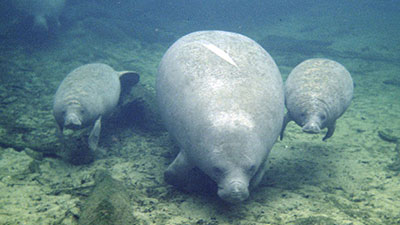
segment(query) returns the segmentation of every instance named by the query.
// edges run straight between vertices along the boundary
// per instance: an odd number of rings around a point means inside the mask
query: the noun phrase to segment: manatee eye
[[[326,120],[326,116],[324,114],[320,114],[320,117],[321,121],[325,121]]]

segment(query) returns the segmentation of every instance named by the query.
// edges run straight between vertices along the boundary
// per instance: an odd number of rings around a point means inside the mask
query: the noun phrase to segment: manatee
[[[129,71],[118,72],[106,64],[96,63],[84,65],[77,68],[67,75],[58,88],[54,98],[53,113],[61,135],[64,128],[77,130],[94,124],[89,137],[89,145],[90,149],[95,150],[98,144],[101,127],[101,118],[110,114],[116,106],[120,98],[121,88],[120,78],[132,85],[137,83],[139,79],[139,75],[135,72]],[[126,88],[123,84],[122,89]],[[129,79],[124,78],[129,76]]]
[[[12,2],[16,9],[28,15],[33,16],[34,22],[33,29],[40,31],[48,31],[48,20],[50,19],[54,20],[57,25],[59,24],[58,18],[61,12],[65,5],[65,0],[13,0]]]
[[[163,56],[159,66],[156,81],[156,94],[161,116],[170,134],[176,141],[180,147],[180,151],[175,159],[165,171],[164,176],[166,182],[183,188],[188,185],[189,172],[195,168],[199,169],[215,181],[218,187],[218,196],[226,202],[235,203],[243,201],[248,198],[250,189],[255,187],[262,180],[266,167],[266,160],[269,153],[279,135],[284,117],[284,97],[283,82],[278,68],[271,56],[256,42],[240,34],[222,31],[198,31],[182,37],[173,44]]]
[[[320,58],[316,58],[307,60],[301,63],[294,68],[289,75],[285,83],[285,102],[287,109],[282,130],[280,135],[282,141],[284,130],[287,123],[293,120],[300,126],[304,132],[313,134],[318,133],[325,128],[329,128],[323,139],[324,141],[332,136],[335,130],[336,125],[336,121],[346,110],[349,106],[351,102],[353,94],[353,81],[349,72],[340,64],[332,60]]]

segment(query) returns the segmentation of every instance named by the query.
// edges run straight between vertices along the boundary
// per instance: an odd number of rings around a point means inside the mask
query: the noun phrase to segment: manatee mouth
[[[229,186],[224,188],[219,186],[218,189],[218,196],[225,201],[231,203],[235,204],[241,202],[245,200],[249,197],[248,185],[242,182],[238,181],[234,181],[229,184]]]

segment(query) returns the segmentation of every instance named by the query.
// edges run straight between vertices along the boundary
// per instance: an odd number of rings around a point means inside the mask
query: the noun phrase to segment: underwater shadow
[[[269,168],[267,169],[262,181],[256,192],[262,192],[262,189],[275,188],[283,190],[299,190],[303,188],[301,187],[307,185],[314,186],[320,186],[330,180],[333,181],[336,175],[336,168],[332,162],[333,160],[340,151],[332,150],[332,145],[324,145],[324,143],[319,144],[313,143],[301,143],[297,142],[290,147],[285,149],[275,149],[272,151],[285,151],[277,154],[271,154],[269,161]]]

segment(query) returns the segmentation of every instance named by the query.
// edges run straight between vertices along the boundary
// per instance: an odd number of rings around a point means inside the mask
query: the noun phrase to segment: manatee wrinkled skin
[[[285,83],[285,103],[288,111],[285,116],[284,123],[281,133],[281,140],[283,137],[284,130],[288,122],[293,120],[300,126],[304,132],[313,134],[318,133],[325,128],[329,128],[323,139],[324,141],[333,135],[336,125],[336,121],[346,110],[350,105],[353,95],[353,81],[349,72],[340,64],[332,60],[320,58],[315,58],[304,61],[295,67],[289,75]]]
[[[55,20],[58,25],[59,23],[58,18],[61,12],[65,5],[65,0],[13,0],[11,1],[15,8],[26,14],[33,16],[34,20],[34,29],[41,31],[46,31],[49,29],[48,24],[48,20],[51,19]]]
[[[180,152],[165,172],[165,179],[168,183],[180,186],[186,186],[190,170],[196,167],[201,170],[217,183],[219,197],[227,202],[236,203],[243,201],[249,197],[249,188],[256,186],[261,180],[265,171],[267,157],[280,132],[284,115],[284,93],[281,75],[273,59],[262,47],[252,40],[242,35],[234,33],[221,31],[199,31],[187,35],[179,39],[167,50],[159,66],[156,87],[157,98],[161,115],[170,134],[179,144]]]
[[[54,98],[53,109],[53,114],[57,123],[61,135],[64,128],[73,129],[80,129],[94,124],[89,137],[89,147],[93,150],[97,148],[101,126],[101,118],[110,114],[117,104],[119,100],[121,91],[120,76],[127,75],[135,77],[137,83],[140,76],[136,73],[129,71],[118,72],[106,64],[96,63],[84,65],[77,68],[67,75],[58,88]]]

